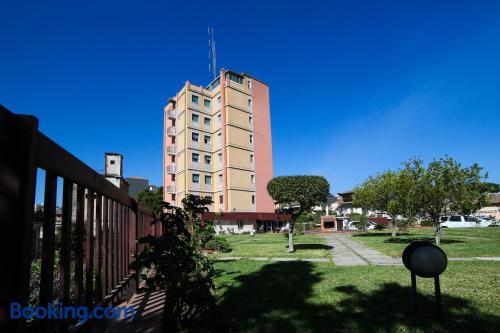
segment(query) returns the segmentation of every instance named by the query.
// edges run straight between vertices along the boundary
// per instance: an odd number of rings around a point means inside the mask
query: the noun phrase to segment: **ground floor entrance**
[[[257,228],[257,232],[280,232],[282,228],[286,227],[286,223],[285,221],[267,220],[257,220],[256,223]]]

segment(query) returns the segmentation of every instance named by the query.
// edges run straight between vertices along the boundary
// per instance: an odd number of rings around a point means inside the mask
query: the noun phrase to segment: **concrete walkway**
[[[402,265],[402,262],[400,258],[395,258],[385,255],[378,251],[370,248],[358,242],[351,239],[347,236],[342,234],[334,234],[325,236],[328,245],[333,247],[332,251],[333,261],[336,265],[343,266],[351,266],[372,264],[377,265]]]
[[[327,258],[306,258],[284,257],[252,257],[224,256],[216,257],[215,260],[220,261],[231,261],[244,260],[261,261],[284,262],[298,261],[319,262],[332,262],[339,266],[352,266],[367,265],[371,264],[376,265],[403,265],[401,258],[394,258],[386,255],[377,250],[370,248],[365,245],[350,238],[344,234],[322,234],[326,240],[326,244],[332,247],[331,251],[333,259]],[[469,257],[465,258],[448,258],[448,261],[471,261],[475,260],[492,261],[500,261],[500,257]]]

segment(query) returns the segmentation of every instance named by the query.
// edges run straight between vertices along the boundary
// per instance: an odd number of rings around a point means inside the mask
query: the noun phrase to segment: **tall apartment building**
[[[214,203],[209,210],[214,212],[251,212],[274,213],[275,208],[272,198],[268,195],[266,185],[273,176],[269,94],[269,86],[246,74],[240,74],[230,71],[220,70],[220,76],[206,87],[193,85],[188,80],[185,85],[168,103],[164,110],[164,200],[179,206],[186,193],[211,198]],[[245,220],[256,219],[247,214]]]

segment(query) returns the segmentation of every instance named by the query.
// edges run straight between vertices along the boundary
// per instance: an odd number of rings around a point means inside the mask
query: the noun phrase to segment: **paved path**
[[[335,234],[325,236],[328,245],[333,247],[332,251],[333,261],[336,265],[343,266],[351,266],[372,264],[379,265],[402,265],[402,262],[400,258],[395,258],[385,255],[378,251],[370,248],[358,242],[351,239],[347,236],[342,234]]]

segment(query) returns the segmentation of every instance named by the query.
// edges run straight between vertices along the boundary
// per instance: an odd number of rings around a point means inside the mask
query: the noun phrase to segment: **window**
[[[223,181],[223,174],[220,174],[218,175],[219,179],[219,183],[222,187]]]
[[[253,175],[251,175],[251,184],[255,184],[255,176]]]
[[[251,80],[248,80],[248,88],[251,89],[252,88],[251,84]]]
[[[206,111],[207,109],[210,110],[210,100],[206,99],[204,99],[204,107]]]
[[[252,204],[255,204],[255,195],[252,195],[251,200],[252,198]]]
[[[112,159],[110,162],[111,165],[114,165],[115,163],[114,159],[113,161]]]
[[[221,163],[222,163],[222,153],[219,153],[218,156],[218,162]]]
[[[206,135],[204,137],[204,143],[206,144],[210,144],[211,142],[211,137]]]
[[[199,174],[192,174],[192,182],[195,183],[199,183]]]
[[[199,122],[199,115],[195,114],[192,114],[192,122],[197,123]]]
[[[223,195],[219,196],[219,203],[222,204],[223,204],[223,196],[221,196]]]
[[[252,163],[253,165],[254,159],[254,155],[252,154],[250,154],[250,163]]]
[[[472,216],[465,216],[465,221],[468,222],[479,222],[477,218]]]
[[[446,222],[448,219],[448,217],[441,217],[440,221],[442,222]]]
[[[199,161],[199,154],[197,153],[192,153],[192,162],[198,163]]]
[[[199,97],[195,95],[192,95],[192,103],[194,104],[198,104]]]
[[[217,99],[217,108],[220,109],[221,105],[221,96],[218,96]]]
[[[192,136],[192,141],[194,142],[198,142],[199,138],[199,133],[194,133],[193,131]]]
[[[176,195],[174,194],[171,195],[172,201],[175,201],[176,199]]]
[[[205,175],[205,184],[210,185],[212,184],[212,177],[208,175]]]
[[[251,108],[252,106],[252,100],[250,99],[248,99],[248,107]]]
[[[238,220],[238,228],[239,230],[243,229],[244,225],[244,221],[240,220]]]
[[[208,88],[212,91],[213,90],[220,85],[220,77],[218,77],[215,81],[210,84]]]
[[[461,216],[451,216],[450,221],[453,222],[461,222],[462,220],[461,221]]]
[[[249,124],[251,127],[252,123],[252,118],[253,117],[249,116]]]
[[[250,135],[249,138],[250,143],[253,143],[253,135]]]
[[[220,113],[217,117],[218,124],[220,125],[221,123],[221,115]]]
[[[214,202],[213,201],[211,196],[205,196],[205,199],[209,200],[210,202]]]
[[[235,82],[239,84],[243,84],[243,77],[240,76],[233,73],[229,73],[229,78],[230,80]]]
[[[221,145],[221,133],[219,133],[217,137],[217,141],[218,145]]]
[[[205,164],[209,164],[207,165],[211,164],[211,156],[209,155],[205,155],[204,160],[205,160]]]
[[[206,117],[204,119],[204,124],[208,126],[210,126],[211,122],[210,118]]]

